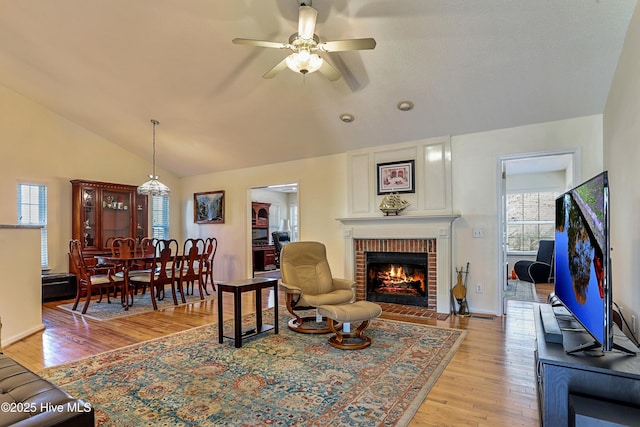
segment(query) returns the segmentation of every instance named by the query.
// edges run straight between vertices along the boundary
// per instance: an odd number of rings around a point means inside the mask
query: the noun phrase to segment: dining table
[[[138,255],[127,257],[122,257],[110,255],[96,255],[95,257],[100,264],[110,264],[117,265],[122,267],[124,282],[124,287],[121,298],[122,305],[126,312],[133,304],[133,290],[129,287],[130,282],[129,273],[133,265],[147,265],[153,263],[155,258],[153,254],[148,254],[144,255]]]

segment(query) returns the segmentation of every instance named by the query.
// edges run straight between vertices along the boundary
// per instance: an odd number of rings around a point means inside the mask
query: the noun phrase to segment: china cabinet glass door
[[[105,244],[113,238],[120,237],[131,237],[131,218],[129,210],[131,208],[130,203],[130,193],[126,192],[110,191],[103,191],[102,206],[102,236],[103,244]]]

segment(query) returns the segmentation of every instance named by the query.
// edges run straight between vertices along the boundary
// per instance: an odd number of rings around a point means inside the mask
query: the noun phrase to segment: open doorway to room
[[[249,227],[249,235],[251,239],[252,275],[267,275],[279,278],[279,257],[281,246],[289,242],[299,240],[298,195],[298,183],[287,183],[253,188],[250,191],[251,211]]]
[[[507,157],[500,159],[501,184],[500,189],[500,228],[502,239],[499,255],[501,276],[498,295],[502,313],[506,313],[506,298],[523,298],[532,293],[532,298],[536,298],[536,287],[532,284],[513,280],[513,265],[520,260],[535,260],[540,240],[554,240],[555,199],[558,195],[578,182],[580,178],[578,152],[574,151],[556,153],[527,154]],[[518,289],[514,290],[515,285]]]

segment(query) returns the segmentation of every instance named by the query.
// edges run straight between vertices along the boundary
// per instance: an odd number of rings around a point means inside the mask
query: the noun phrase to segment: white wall
[[[122,148],[78,126],[5,87],[0,85],[0,139],[2,146],[0,158],[0,194],[3,201],[0,205],[0,223],[17,224],[17,183],[45,184],[48,188],[48,216],[49,266],[52,272],[68,272],[68,242],[71,236],[71,188],[70,179],[85,179],[137,185],[147,180],[147,176],[151,171],[151,162],[133,155]],[[160,168],[158,172],[165,184],[172,188],[172,197],[180,200],[178,178]],[[180,214],[177,203],[171,205],[171,229],[179,232]],[[148,121],[145,117],[140,123],[144,127]]]
[[[41,302],[42,288],[40,282],[40,228],[7,226],[0,225],[0,271],[2,271],[2,281],[0,281],[0,320],[3,324],[0,339],[3,345],[7,345],[25,337],[44,328],[42,321],[42,309]]]
[[[503,156],[578,148],[581,153],[582,176],[586,177],[594,175],[602,170],[602,115],[585,117],[452,137],[453,199],[454,210],[463,216],[454,223],[454,264],[459,267],[470,263],[469,283],[470,289],[475,290],[475,283],[483,283],[483,294],[468,293],[470,311],[497,314],[501,313],[498,292],[501,271],[498,266],[499,242],[498,215],[498,159]],[[472,228],[484,228],[484,238],[472,238]]]
[[[623,308],[623,314],[630,322],[631,314],[640,315],[640,168],[638,163],[640,156],[640,7],[637,7],[631,21],[625,42],[613,81],[604,114],[604,164],[609,173],[611,199],[610,208],[611,216],[610,221],[612,233],[611,237],[613,277],[612,281],[613,297]]]
[[[251,252],[249,228],[250,216],[251,188],[291,182],[298,182],[300,233],[300,240],[313,240],[322,242],[326,245],[329,262],[334,275],[339,276],[344,270],[343,256],[344,252],[344,241],[341,230],[341,224],[335,219],[346,216],[346,155],[341,154],[257,167],[209,174],[184,178],[181,185],[182,201],[186,207],[183,222],[184,235],[190,237],[202,237],[215,236],[219,242],[218,250],[214,264],[215,280],[234,280],[251,276]],[[193,203],[191,199],[194,192],[212,191],[225,189],[225,224],[193,224]]]

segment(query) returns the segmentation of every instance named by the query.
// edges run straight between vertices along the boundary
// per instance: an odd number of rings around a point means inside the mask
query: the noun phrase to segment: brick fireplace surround
[[[339,218],[344,227],[345,245],[345,277],[354,279],[357,284],[357,300],[366,299],[365,252],[369,251],[384,252],[426,252],[428,256],[428,299],[426,308],[417,307],[428,312],[448,315],[450,311],[450,291],[452,284],[452,248],[451,239],[453,223],[460,215],[431,215],[421,216],[415,215],[395,216]],[[383,303],[383,310],[395,312],[399,306],[401,311],[416,310],[410,307]]]
[[[355,267],[356,295],[356,300],[366,300],[366,252],[421,253],[426,253],[428,262],[427,285],[427,304],[426,309],[432,311],[436,311],[437,291],[436,273],[437,263],[436,248],[437,244],[435,239],[354,239]]]

